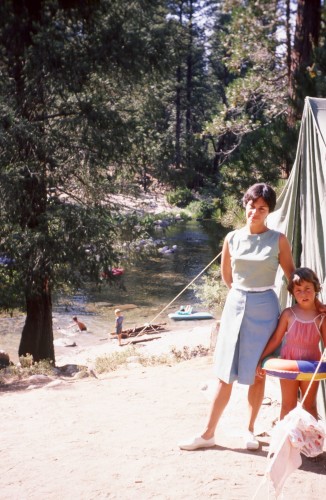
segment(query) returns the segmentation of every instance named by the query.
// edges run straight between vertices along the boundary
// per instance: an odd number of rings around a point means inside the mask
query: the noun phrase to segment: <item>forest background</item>
[[[184,206],[196,198],[200,200],[200,215],[221,222],[230,209],[236,215],[243,190],[255,181],[267,181],[276,187],[289,175],[295,156],[297,139],[305,96],[326,97],[325,4],[320,0],[175,0],[2,0],[0,7],[0,307],[5,311],[20,306],[27,312],[18,355],[31,354],[35,361],[54,358],[52,314],[52,296],[55,291],[81,286],[88,280],[97,281],[103,270],[119,262],[119,242],[125,234],[139,239],[153,221],[129,219],[113,201],[113,195],[157,189],[168,192],[169,202]]]

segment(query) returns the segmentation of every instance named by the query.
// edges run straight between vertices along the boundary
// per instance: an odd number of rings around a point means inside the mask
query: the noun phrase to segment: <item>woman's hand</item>
[[[315,300],[315,305],[318,313],[326,313],[326,305],[321,302],[320,301],[317,297]]]

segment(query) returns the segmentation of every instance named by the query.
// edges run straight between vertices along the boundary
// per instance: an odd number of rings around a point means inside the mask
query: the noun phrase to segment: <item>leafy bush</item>
[[[194,219],[199,218],[201,203],[199,200],[192,200],[188,205],[184,210],[184,211],[187,215],[187,219],[188,218]]]
[[[169,204],[178,206],[179,207],[186,207],[193,199],[193,195],[190,189],[188,188],[180,188],[167,194],[167,200]]]
[[[221,214],[221,202],[219,198],[213,198],[215,199],[210,199],[199,201],[201,200],[195,200],[189,203],[189,204],[185,210],[192,218],[201,219],[205,220],[214,218],[216,213]]]
[[[223,201],[223,209],[222,213],[217,211],[218,218],[212,217],[217,221],[225,227],[239,228],[245,224],[245,214],[244,210],[242,206],[237,199],[233,196],[226,196]]]
[[[201,200],[200,205],[199,218],[206,219],[211,219],[213,216],[217,211],[221,212],[221,202],[219,198],[213,198],[215,199],[202,201]]]
[[[207,275],[202,278],[202,284],[193,285],[193,287],[195,294],[207,308],[212,309],[217,307],[222,308],[224,304],[228,289],[223,284],[219,267],[215,267],[209,271]]]

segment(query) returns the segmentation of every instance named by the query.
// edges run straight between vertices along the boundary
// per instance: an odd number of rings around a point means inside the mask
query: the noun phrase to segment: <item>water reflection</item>
[[[153,308],[162,307],[170,302],[192,279],[196,277],[219,252],[221,248],[221,243],[225,233],[221,227],[212,222],[200,223],[196,221],[189,222],[180,222],[175,226],[167,228],[164,233],[164,243],[170,247],[176,244],[177,248],[174,253],[166,254],[156,254],[152,256],[141,257],[130,265],[123,264],[126,269],[124,277],[124,283],[126,291],[107,285],[103,285],[100,290],[89,291],[89,301],[107,301],[121,304],[132,303],[141,308]],[[182,295],[173,307],[183,303],[190,303],[195,305],[199,302],[192,290],[188,289]]]
[[[86,290],[72,297],[54,301],[53,309],[54,331],[54,337],[58,338],[63,335],[64,330],[71,321],[72,315],[77,315],[87,325],[89,333],[76,335],[79,344],[91,344],[106,337],[109,332],[114,331],[114,308],[122,305],[126,306],[124,328],[128,328],[152,321],[164,307],[172,301],[194,277],[198,275],[216,255],[220,252],[225,230],[213,222],[179,222],[175,226],[165,229],[163,233],[156,233],[155,237],[164,239],[164,243],[170,247],[177,245],[176,253],[148,255],[141,256],[133,262],[121,263],[125,269],[124,280],[125,289],[104,283],[101,287],[90,287]],[[11,353],[17,352],[24,318],[12,319],[0,319],[0,349],[7,350]],[[200,309],[200,303],[192,290],[188,288],[177,301],[158,318],[157,322],[171,322],[167,316],[169,312],[177,309],[180,305],[189,303]],[[182,325],[174,323],[172,327],[178,329]]]

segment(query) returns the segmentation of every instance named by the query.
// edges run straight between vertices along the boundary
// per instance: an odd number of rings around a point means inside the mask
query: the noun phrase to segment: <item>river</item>
[[[123,308],[124,321],[123,328],[129,328],[147,323],[167,323],[167,328],[174,329],[185,328],[185,322],[174,322],[168,318],[168,313],[175,311],[182,304],[190,304],[197,310],[205,310],[191,288],[187,290],[161,314],[160,313],[209,263],[221,251],[221,245],[225,232],[214,222],[180,221],[178,223],[165,229],[156,231],[155,238],[163,240],[161,246],[176,247],[173,253],[140,254],[134,261],[122,262],[125,272],[123,276],[123,288],[105,282],[99,287],[90,286],[71,297],[53,298],[53,327],[55,340],[62,338],[71,338],[78,345],[93,345],[106,339],[109,333],[114,331],[114,309],[118,307]],[[0,318],[0,349],[8,352],[12,360],[16,363],[21,332],[25,319],[24,315]],[[77,333],[67,327],[75,315],[87,325],[88,332]],[[211,311],[215,317],[219,317],[220,310]],[[208,321],[208,327],[212,321]]]

